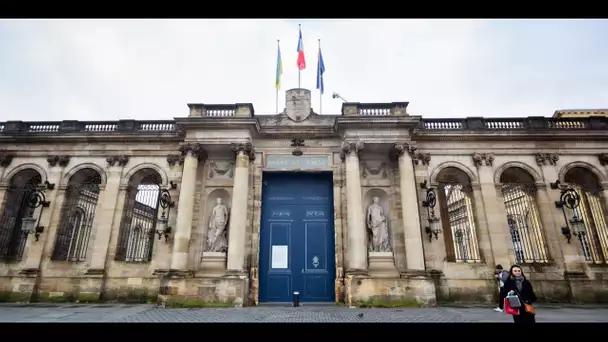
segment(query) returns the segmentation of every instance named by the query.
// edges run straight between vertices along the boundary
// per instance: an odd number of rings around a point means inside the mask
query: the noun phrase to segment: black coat
[[[515,280],[509,278],[505,283],[505,284],[501,291],[501,298],[505,298],[510,291],[514,291],[519,296],[520,300],[526,303],[530,304],[536,302],[537,298],[535,294],[531,283],[525,278],[523,282],[521,291],[518,291],[516,285]]]

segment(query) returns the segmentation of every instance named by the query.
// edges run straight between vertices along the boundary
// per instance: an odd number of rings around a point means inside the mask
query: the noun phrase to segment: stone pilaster
[[[412,156],[416,148],[411,144],[405,143],[398,143],[394,145],[394,151],[397,157],[400,179],[400,190],[402,214],[402,218],[404,230],[405,242],[406,265],[408,270],[425,270],[425,264],[423,247],[421,226],[415,174]]]
[[[177,209],[177,213],[176,228],[174,236],[174,243],[172,252],[171,267],[171,271],[178,272],[186,271],[188,266],[188,254],[192,227],[195,185],[199,160],[206,158],[206,153],[201,144],[197,143],[188,143],[180,146],[180,151],[184,157],[182,180],[180,186],[180,191]]]
[[[105,187],[98,202],[95,212],[95,216],[93,234],[91,238],[93,242],[90,265],[87,271],[88,274],[104,274],[105,267],[112,229],[114,225],[116,217],[115,212],[117,208],[119,197],[121,181],[125,163],[116,163],[108,166],[106,173],[107,177]]]
[[[477,184],[472,184],[471,189],[474,215],[475,219],[477,234],[479,241],[479,249],[483,261],[493,269],[496,264],[494,259],[492,243],[486,213],[484,209],[483,196],[480,184],[476,183]]]
[[[366,234],[361,188],[359,157],[359,153],[364,147],[363,142],[352,142],[344,141],[342,145],[341,159],[345,161],[346,177],[347,216],[348,256],[348,273],[356,273],[367,272],[368,263],[367,259]]]
[[[227,272],[232,275],[240,275],[244,274],[246,232],[248,212],[249,188],[249,175],[250,161],[255,160],[255,155],[254,148],[251,143],[235,143],[231,147],[236,154],[235,170],[234,175],[230,220],[228,234]]]
[[[503,199],[499,189],[499,184],[494,184],[494,171],[493,167],[494,157],[491,153],[474,153],[472,156],[473,162],[477,169],[480,187],[481,198],[475,200],[482,202],[485,214],[490,242],[492,249],[492,256],[485,255],[488,261],[493,257],[495,263],[503,265],[508,265],[512,264],[508,249],[512,249],[512,243],[509,237],[509,229],[507,221],[506,212]],[[474,193],[478,196],[478,191]]]

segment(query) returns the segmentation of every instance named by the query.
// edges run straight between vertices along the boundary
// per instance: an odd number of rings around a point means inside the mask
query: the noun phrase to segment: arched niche
[[[231,211],[231,194],[225,189],[219,188],[211,191],[207,196],[205,203],[205,213],[203,219],[203,251],[207,253],[208,249],[207,240],[209,232],[210,217],[214,207],[218,204],[218,199],[221,199],[221,203],[227,207],[228,211],[228,219],[226,223],[225,231],[227,232],[226,238],[229,233],[228,230],[229,223]]]
[[[364,222],[363,224],[365,225],[367,234],[366,246],[368,247],[368,251],[371,251],[370,244],[372,234],[367,224],[367,211],[368,207],[372,204],[375,197],[379,198],[378,199],[378,203],[382,208],[386,219],[386,223],[388,231],[389,245],[390,251],[394,250],[393,249],[393,233],[391,225],[390,207],[390,203],[388,194],[382,189],[372,188],[367,191],[363,197],[364,206],[363,210]]]
[[[141,181],[140,177],[145,174],[154,174],[156,179],[154,184],[163,185],[168,184],[168,179],[166,174],[162,168],[155,164],[151,163],[143,163],[135,166],[128,171],[123,178],[121,184],[124,186],[131,184],[136,184]],[[143,172],[141,171],[146,170]]]
[[[43,175],[37,169],[31,168],[25,168],[21,169],[10,176],[9,181],[9,185],[15,187],[22,187],[26,185],[38,185],[42,183]]]
[[[562,182],[578,185],[587,190],[597,190],[601,188],[602,181],[596,170],[590,168],[584,164],[580,164],[578,165],[569,165],[569,167],[564,167],[560,174],[560,178]]]
[[[9,185],[14,184],[13,179],[14,181],[15,176],[21,177],[26,174],[22,172],[24,171],[37,173],[39,180],[40,178],[40,184],[47,180],[47,174],[45,170],[37,164],[28,163],[26,164],[22,164],[15,167],[9,172],[5,174],[1,184],[4,185]]]
[[[509,162],[504,164],[497,168],[494,174],[494,184],[509,183],[515,183],[509,180],[518,179],[520,180],[516,181],[522,183],[522,178],[527,180],[523,183],[529,184],[533,184],[542,183],[543,180],[539,173],[533,168],[525,163],[519,162]]]
[[[512,183],[535,184],[536,182],[534,175],[527,169],[517,166],[512,166],[507,168],[500,174],[499,179],[499,183],[504,184]]]
[[[435,184],[443,182],[445,183],[446,181],[445,177],[449,175],[457,174],[460,180],[466,180],[466,184],[472,183],[476,183],[477,179],[474,172],[469,168],[463,164],[458,162],[451,161],[447,161],[437,166],[433,171],[430,176],[431,184],[435,185]],[[460,182],[461,184],[465,184],[464,182]]]

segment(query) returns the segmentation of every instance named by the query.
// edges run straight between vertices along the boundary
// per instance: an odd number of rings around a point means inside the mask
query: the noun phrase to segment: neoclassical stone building
[[[4,300],[52,299],[57,297],[75,300],[172,297],[248,305],[289,302],[297,291],[301,302],[344,302],[351,304],[369,301],[425,302],[491,301],[498,285],[493,277],[495,265],[521,264],[541,299],[552,301],[608,302],[608,230],[606,215],[608,188],[608,121],[606,117],[568,118],[468,118],[428,119],[406,113],[408,102],[380,103],[344,103],[341,115],[317,115],[311,108],[308,89],[287,90],[285,111],[277,115],[254,115],[253,104],[210,105],[189,103],[189,116],[166,121],[62,122],[0,122],[0,296]]]

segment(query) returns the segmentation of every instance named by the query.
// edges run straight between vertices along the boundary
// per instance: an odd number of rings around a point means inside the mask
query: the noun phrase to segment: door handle
[[[303,269],[302,268],[301,273],[305,273],[305,270]]]

